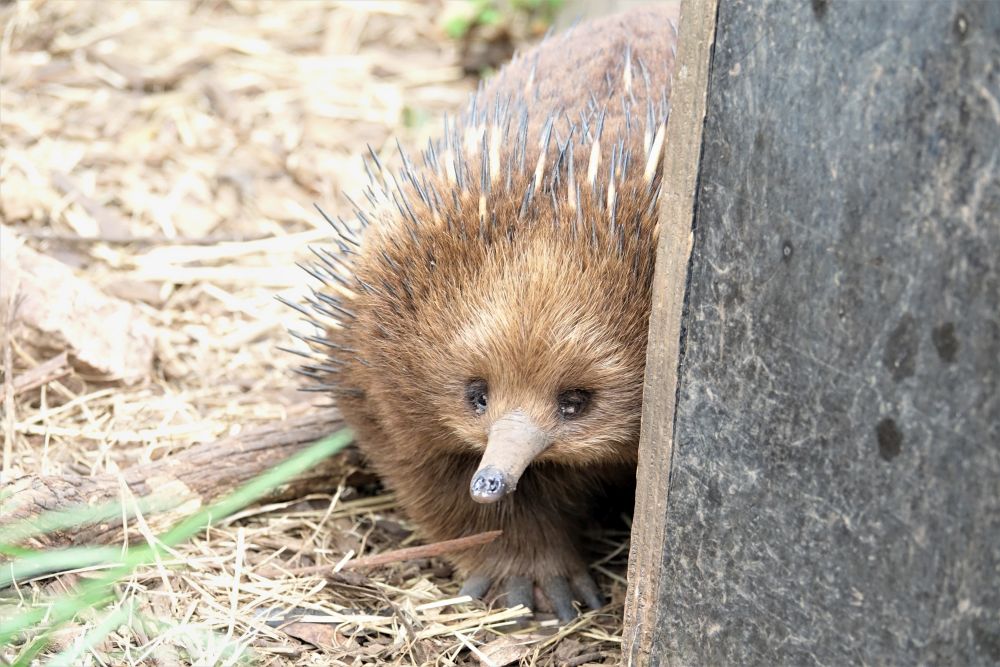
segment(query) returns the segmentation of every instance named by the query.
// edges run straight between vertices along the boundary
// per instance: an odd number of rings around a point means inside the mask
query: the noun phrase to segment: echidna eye
[[[488,396],[488,386],[485,380],[479,379],[475,379],[468,382],[466,386],[465,395],[466,400],[477,416],[484,414],[487,408]]]
[[[572,389],[560,393],[557,399],[559,415],[565,419],[576,419],[584,413],[589,405],[592,393],[586,390],[578,389]]]

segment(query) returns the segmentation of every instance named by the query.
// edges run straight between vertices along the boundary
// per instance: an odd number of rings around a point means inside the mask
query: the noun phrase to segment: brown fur
[[[429,166],[417,168],[408,160],[400,176],[376,172],[362,219],[370,222],[356,248],[346,228],[341,245],[352,276],[335,261],[315,266],[313,274],[346,276],[346,286],[330,280],[314,320],[326,341],[312,340],[326,360],[306,371],[328,384],[362,448],[427,539],[438,540],[499,528],[504,531],[500,542],[453,557],[462,573],[481,572],[493,577],[573,575],[586,570],[579,544],[582,528],[604,497],[628,493],[634,477],[656,231],[659,151],[647,171],[647,155],[664,123],[675,39],[673,6],[634,11],[583,25],[547,40],[509,65],[484,88],[427,155]],[[491,420],[519,407],[550,435],[554,443],[525,472],[516,491],[494,505],[478,505],[469,498],[469,483],[483,452]],[[555,408],[555,396],[572,387],[593,391],[592,405],[579,420],[562,420]],[[489,409],[480,417],[471,410],[462,392],[472,377],[489,381]],[[593,187],[587,180],[596,141],[600,158]],[[541,144],[550,117],[552,130],[540,167]],[[605,124],[598,140],[596,125],[603,110]],[[526,142],[518,137],[525,111]]]

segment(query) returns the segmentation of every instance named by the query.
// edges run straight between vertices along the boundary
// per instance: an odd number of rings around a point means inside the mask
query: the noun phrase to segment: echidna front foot
[[[462,587],[460,594],[480,599],[484,598],[491,588],[497,591],[497,601],[510,609],[521,605],[533,610],[537,608],[535,602],[535,592],[536,586],[540,590],[560,621],[565,624],[578,616],[574,603],[578,599],[591,609],[596,610],[604,606],[604,600],[596,583],[587,571],[582,571],[572,576],[553,575],[538,579],[523,575],[511,575],[496,581],[490,576],[480,573],[474,573],[468,577]]]

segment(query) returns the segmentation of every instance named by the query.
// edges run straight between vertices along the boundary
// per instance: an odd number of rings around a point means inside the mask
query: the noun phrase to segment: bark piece
[[[26,247],[18,236],[7,227],[0,225],[0,302],[6,303],[9,290],[16,290],[18,298],[22,299],[18,312],[21,324],[36,332],[38,340],[43,340],[48,348],[68,350],[73,360],[89,371],[106,375],[108,380],[120,380],[130,384],[145,378],[148,374],[153,360],[155,329],[133,305],[108,296],[87,282],[78,278],[67,265]]]
[[[282,631],[291,637],[325,650],[354,650],[359,646],[354,640],[340,632],[336,625],[324,623],[314,623],[297,621],[281,627]]]

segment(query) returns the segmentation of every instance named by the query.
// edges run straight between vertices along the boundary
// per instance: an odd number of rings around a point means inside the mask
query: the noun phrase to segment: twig
[[[501,536],[502,531],[496,530],[429,544],[395,550],[367,557],[359,558],[348,562],[342,569],[353,569],[374,567],[413,559],[434,557],[492,543]]]
[[[601,651],[595,651],[582,654],[567,660],[561,664],[565,667],[578,667],[586,663],[600,659],[606,655]]]
[[[6,306],[4,346],[4,397],[3,404],[4,426],[4,439],[2,457],[0,464],[0,485],[7,485],[13,454],[13,445],[15,434],[15,413],[13,367],[13,343],[16,314],[19,305],[18,294],[20,278],[19,273],[15,271]]]
[[[15,396],[39,387],[68,375],[71,369],[68,362],[68,353],[64,352],[22,373],[14,379],[10,390]],[[8,392],[8,384],[6,381],[0,389],[0,400],[5,400]]]
[[[61,243],[84,244],[103,243],[113,245],[213,245],[227,243],[242,243],[273,238],[272,234],[263,233],[259,234],[235,235],[213,235],[200,237],[180,236],[167,236],[163,234],[155,234],[139,236],[108,234],[102,234],[94,236],[82,236],[74,234],[54,233],[46,230],[18,229],[18,234],[25,238]]]
[[[51,175],[52,185],[59,191],[80,205],[97,223],[100,230],[103,234],[118,235],[125,235],[129,229],[129,225],[119,214],[96,201],[84,193],[72,180],[67,174],[55,170]]]
[[[429,544],[399,549],[348,561],[341,570],[368,568],[410,560],[439,556],[491,543],[501,536],[502,531],[495,530]],[[333,566],[325,564],[292,569],[288,572],[299,575],[332,571]]]

